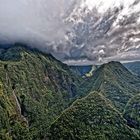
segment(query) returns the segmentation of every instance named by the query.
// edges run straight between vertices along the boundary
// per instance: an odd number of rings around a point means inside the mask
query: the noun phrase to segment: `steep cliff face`
[[[2,123],[5,123],[2,127],[1,134],[4,130],[4,135],[0,137],[4,137],[6,133],[9,138],[22,139],[26,138],[18,137],[20,129],[29,131],[33,139],[36,138],[40,139],[44,137],[51,122],[55,120],[58,115],[63,111],[74,98],[78,95],[79,85],[81,79],[72,73],[67,65],[63,64],[54,58],[53,56],[44,54],[35,50],[30,50],[26,48],[18,46],[13,47],[5,49],[1,49],[0,71],[1,93],[1,100],[0,104],[2,114],[1,115],[5,119],[1,118]],[[14,129],[13,122],[16,127]]]

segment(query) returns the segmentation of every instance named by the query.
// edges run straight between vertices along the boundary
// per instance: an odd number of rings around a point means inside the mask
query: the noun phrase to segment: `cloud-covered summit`
[[[55,57],[66,63],[71,64],[85,64],[102,63],[113,60],[122,61],[129,61],[140,60],[140,0],[105,0],[99,0],[96,2],[92,0],[50,0],[0,0],[0,41],[3,43],[13,43],[15,42],[28,43],[32,46],[38,47],[40,49],[44,51],[52,53]]]

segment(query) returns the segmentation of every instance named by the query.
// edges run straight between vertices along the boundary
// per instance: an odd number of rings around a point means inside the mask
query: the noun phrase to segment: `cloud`
[[[0,0],[0,40],[3,41],[13,42],[16,41],[27,41],[32,43],[35,42],[43,43],[43,45],[48,41],[57,41],[63,39],[66,31],[69,26],[67,25],[63,22],[64,18],[64,16],[68,16],[66,12],[70,9],[73,9],[74,7],[78,2],[75,2],[75,0],[69,0],[71,1],[64,0],[60,0],[58,3],[58,0],[6,0]]]
[[[36,47],[41,50],[52,53],[56,58],[68,64],[97,64],[102,63],[113,60],[122,61],[127,61],[136,60],[140,59],[140,0],[106,0],[99,0],[95,2],[94,0],[51,0],[0,0],[0,43],[13,43],[18,42],[30,44],[32,47]]]
[[[127,1],[127,0],[120,1],[110,0],[106,1],[100,0],[98,2],[90,1],[87,0],[85,1],[90,10],[90,11],[84,18],[84,19],[88,19],[88,22],[83,21],[76,24],[77,28],[83,26],[87,28],[88,28],[89,33],[84,33],[85,29],[81,32],[77,34],[77,31],[74,31],[74,36],[78,35],[79,41],[81,38],[81,44],[83,44],[84,48],[82,49],[82,53],[83,54],[79,53],[79,56],[84,56],[84,65],[87,61],[87,64],[96,63],[102,63],[113,60],[120,61],[129,61],[140,60],[140,51],[139,47],[140,39],[140,21],[139,23],[140,15],[140,1],[131,0]],[[71,64],[77,63],[69,60],[64,62]],[[83,63],[83,57],[81,57],[81,63]],[[80,59],[78,56],[78,63],[80,63]],[[82,4],[82,8],[83,6],[85,4]],[[77,59],[74,60],[77,61]]]

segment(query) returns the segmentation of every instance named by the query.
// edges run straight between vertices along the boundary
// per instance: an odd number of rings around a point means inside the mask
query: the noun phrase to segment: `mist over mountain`
[[[72,0],[68,1],[64,0],[59,1],[59,3],[55,0],[50,1],[48,0],[40,0],[42,1],[34,0],[12,0],[14,1],[6,0],[0,0],[0,41],[5,43],[6,42],[10,43],[15,42],[27,43],[32,45],[36,45],[37,47],[36,43],[40,46],[39,49],[42,49],[43,45],[44,46],[44,50],[47,50],[47,44],[54,41],[57,42],[57,41],[62,41],[60,40],[65,38],[64,37],[66,31],[70,26],[64,23],[64,19],[69,15],[69,11],[71,11],[77,5],[79,0],[76,1]]]
[[[121,1],[109,0],[106,1],[100,0],[96,2],[89,0],[69,0],[71,1],[61,0],[58,4],[57,0],[51,0],[53,1],[45,0],[12,0],[14,1],[6,0],[0,0],[0,41],[3,43],[13,43],[18,42],[23,43],[30,44],[30,46],[35,47],[43,51],[52,53],[56,58],[66,63],[71,65],[78,64],[82,65],[89,64],[99,64],[110,61],[114,60],[119,61],[130,61],[139,60],[140,46],[139,47],[140,39],[139,31],[140,23],[140,0],[125,0]]]

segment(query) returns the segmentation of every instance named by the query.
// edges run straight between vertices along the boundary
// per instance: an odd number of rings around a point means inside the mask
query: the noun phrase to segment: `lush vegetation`
[[[108,140],[113,139],[118,140],[120,139],[125,140],[130,139],[135,140],[139,139],[139,127],[133,123],[129,123],[130,119],[138,124],[139,124],[139,105],[138,103],[140,91],[140,78],[130,72],[121,64],[117,62],[112,62],[105,64],[94,70],[92,69],[90,73],[90,77],[82,77],[75,73],[66,65],[57,60],[51,54],[45,54],[34,49],[29,49],[26,47],[20,47],[23,46],[18,44],[9,48],[9,45],[4,48],[0,48],[0,140],[44,140],[48,139],[57,140],[87,139],[96,140]],[[133,104],[138,104],[134,109],[132,108]]]
[[[130,127],[135,128],[139,130],[140,128],[140,94],[138,95],[137,95],[128,101],[128,102],[125,108],[124,113],[124,118],[126,118],[127,122]]]
[[[92,77],[91,78],[87,78],[86,82],[83,84],[88,86],[87,87],[86,90],[89,89],[89,91],[94,91],[102,92],[106,98],[110,99],[115,107],[120,111],[123,112],[123,110],[128,100],[139,93],[140,93],[140,78],[134,75],[127,70],[121,63],[117,62],[109,62],[111,63],[104,64],[101,66],[94,72]]]
[[[118,139],[125,140],[130,140],[128,139],[134,140],[138,140],[139,138],[135,132],[130,128],[127,126],[126,122],[121,115],[113,106],[110,101],[105,98],[102,94],[98,93],[95,92],[90,94],[86,97],[80,100],[77,100],[70,108],[63,112],[61,116],[53,123],[50,129],[50,140],[55,140],[59,139],[64,140],[120,140]]]
[[[132,62],[126,63],[123,65],[127,68],[133,73],[139,76],[140,76],[140,61],[135,61],[137,62]]]
[[[68,107],[74,97],[76,97],[79,89],[78,87],[81,79],[76,76],[69,70],[67,65],[63,64],[56,60],[53,56],[44,54],[35,50],[30,50],[26,48],[16,46],[12,48],[3,49],[1,50],[0,73],[1,90],[0,97],[1,95],[0,102],[0,139],[11,139],[22,140],[28,139],[28,133],[30,139],[43,139],[46,135],[48,128],[50,125],[64,109]]]

